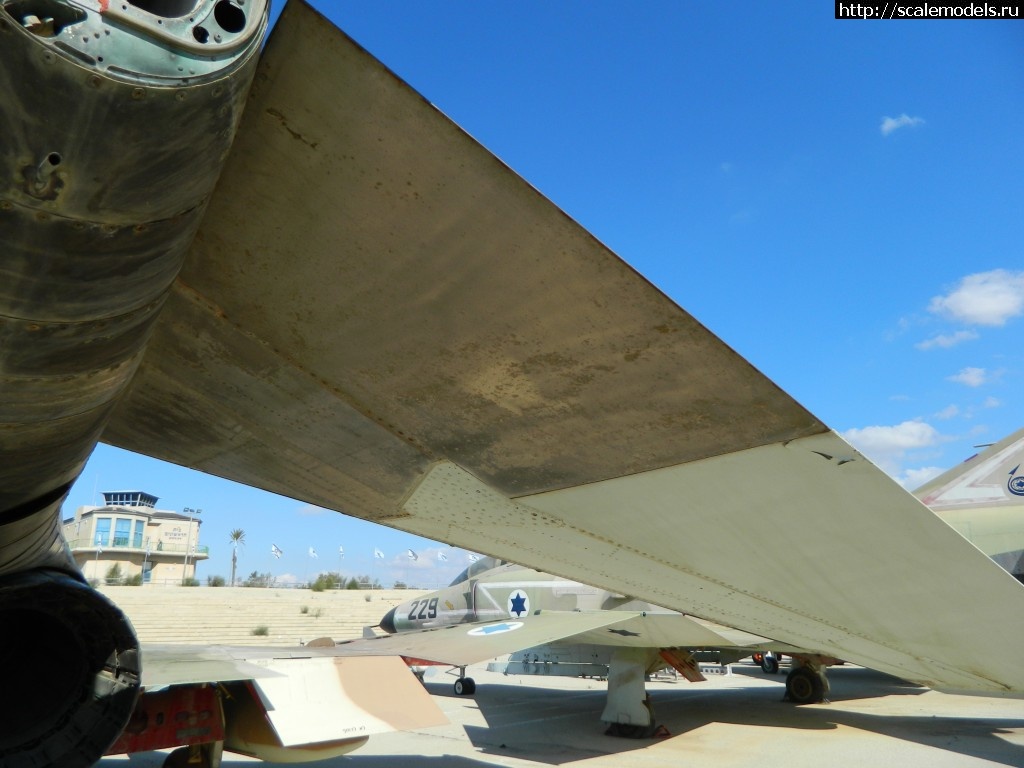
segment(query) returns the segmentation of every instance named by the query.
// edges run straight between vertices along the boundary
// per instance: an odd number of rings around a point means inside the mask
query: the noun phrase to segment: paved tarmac
[[[661,766],[712,768],[762,767],[767,768],[865,768],[979,768],[983,766],[1024,766],[1024,700],[942,695],[860,667],[844,666],[830,669],[831,702],[799,707],[782,701],[784,675],[767,676],[756,666],[741,663],[733,666],[733,675],[709,677],[706,683],[691,684],[681,680],[656,680],[648,685],[657,718],[673,734],[667,739],[629,740],[605,736],[599,719],[607,685],[597,680],[503,676],[485,671],[485,665],[469,668],[478,685],[475,698],[456,697],[451,688],[454,679],[436,671],[425,683],[452,724],[412,733],[398,733],[372,737],[366,746],[346,757],[309,764],[321,768],[461,768],[556,766],[579,768],[657,768]],[[164,754],[151,753],[103,759],[100,768],[160,768]],[[224,768],[248,768],[257,761],[225,754]]]

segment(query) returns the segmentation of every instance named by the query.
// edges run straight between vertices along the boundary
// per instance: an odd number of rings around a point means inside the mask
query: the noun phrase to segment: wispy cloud
[[[883,136],[887,136],[896,130],[907,127],[914,127],[925,123],[924,119],[919,117],[912,117],[904,113],[897,117],[883,117],[880,127],[880,130]]]
[[[960,414],[960,409],[956,404],[951,404],[934,415],[935,418],[942,420],[946,420],[951,419]]]
[[[932,298],[928,308],[930,312],[964,323],[987,326],[1002,326],[1009,320],[1024,313],[1024,271],[1015,272],[1003,269],[996,269],[990,271],[972,274],[962,278],[958,285],[946,294]]]
[[[970,330],[962,330],[949,334],[940,334],[924,341],[917,343],[915,347],[921,350],[929,350],[937,348],[947,349],[966,341],[974,340],[978,338],[978,333]]]
[[[851,429],[844,432],[842,436],[872,461],[891,476],[896,477],[902,472],[900,465],[910,451],[929,448],[939,445],[944,439],[936,429],[926,422],[914,420],[891,426],[871,426]]]
[[[914,469],[906,469],[895,479],[904,487],[911,490],[917,489],[943,472],[943,468],[932,466],[928,466]]]
[[[966,367],[956,374],[947,378],[951,381],[971,387],[978,387],[984,384],[988,381],[988,375],[986,369],[974,367]]]

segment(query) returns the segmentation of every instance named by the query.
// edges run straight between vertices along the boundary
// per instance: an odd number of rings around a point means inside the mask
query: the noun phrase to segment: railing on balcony
[[[149,540],[141,542],[136,547],[129,537],[115,537],[110,538],[107,543],[99,542],[86,538],[73,539],[68,542],[69,546],[73,552],[84,550],[95,551],[98,545],[105,551],[113,550],[145,553]],[[150,548],[150,557],[167,555],[184,557],[186,550],[186,544],[177,545],[160,542],[152,542]],[[194,546],[189,548],[189,556],[209,557],[209,547],[204,545]]]

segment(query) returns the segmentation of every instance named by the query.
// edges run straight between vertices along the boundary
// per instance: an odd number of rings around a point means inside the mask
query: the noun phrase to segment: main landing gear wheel
[[[208,768],[210,762],[192,763],[189,762],[190,756],[190,750],[188,746],[177,748],[169,754],[162,764],[162,768]]]
[[[475,692],[475,682],[472,678],[464,677],[459,677],[454,684],[454,691],[456,695],[463,696],[473,695]]]
[[[638,739],[651,737],[655,732],[657,727],[653,725],[639,725],[620,723],[610,723],[604,734],[611,736],[626,738]]]
[[[792,670],[787,677],[786,682],[787,697],[795,703],[800,704],[818,703],[824,701],[828,688],[827,681],[822,673],[814,671],[808,667],[797,667]]]
[[[223,746],[222,742],[180,747],[169,753],[162,764],[162,768],[220,768],[223,751]]]

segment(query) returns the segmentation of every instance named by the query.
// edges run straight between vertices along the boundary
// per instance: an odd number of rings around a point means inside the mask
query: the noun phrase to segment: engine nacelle
[[[0,712],[0,763],[7,768],[84,768],[95,763],[124,728],[132,712],[140,687],[141,667],[139,645],[131,625],[123,613],[101,594],[68,574],[52,570],[40,569],[5,576],[0,581],[0,659],[4,659],[4,691]]]

